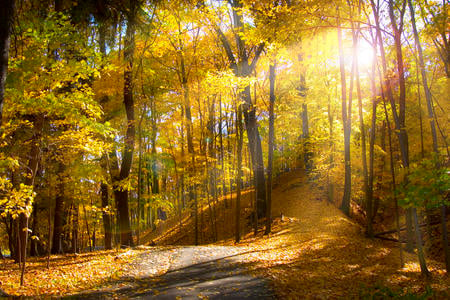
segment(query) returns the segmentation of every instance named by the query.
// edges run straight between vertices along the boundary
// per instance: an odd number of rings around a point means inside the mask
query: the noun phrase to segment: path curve
[[[243,248],[229,246],[189,246],[172,248],[155,253],[150,249],[139,256],[128,272],[118,280],[98,289],[98,290],[72,296],[68,299],[192,299],[276,299],[275,294],[270,288],[266,279],[250,275],[246,270],[242,256],[247,251]],[[158,263],[158,259],[169,259],[171,263],[169,268],[165,274],[154,276],[148,271],[153,263]]]

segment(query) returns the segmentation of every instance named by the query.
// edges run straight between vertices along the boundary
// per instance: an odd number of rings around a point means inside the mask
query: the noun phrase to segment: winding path
[[[141,254],[135,262],[129,272],[119,279],[97,290],[71,296],[66,299],[190,299],[276,299],[274,292],[269,288],[267,280],[250,275],[246,271],[241,254],[246,251],[238,247],[226,246],[212,246],[195,246],[179,247],[163,250],[154,251],[150,249]],[[171,260],[170,267],[162,276],[151,276],[151,265],[162,259]]]

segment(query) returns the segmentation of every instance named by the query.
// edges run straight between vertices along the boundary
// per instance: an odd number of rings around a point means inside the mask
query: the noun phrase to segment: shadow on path
[[[249,275],[246,271],[244,262],[239,261],[239,252],[233,247],[193,247],[180,247],[175,255],[173,263],[167,273],[160,276],[135,278],[137,277],[123,277],[107,286],[95,291],[69,296],[64,299],[109,299],[113,298],[122,299],[126,298],[141,299],[276,299],[275,295],[268,285],[267,280]]]

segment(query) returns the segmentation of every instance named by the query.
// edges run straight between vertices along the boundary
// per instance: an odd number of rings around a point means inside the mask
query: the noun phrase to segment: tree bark
[[[265,234],[269,234],[271,231],[271,217],[272,205],[272,175],[273,163],[274,141],[274,135],[275,137],[274,128],[274,113],[275,91],[275,79],[276,75],[275,71],[276,67],[276,63],[274,62],[270,65],[269,70],[270,94],[269,101],[269,129],[268,152],[267,179],[267,198],[266,221],[266,225]]]
[[[383,90],[382,89],[383,101],[383,105],[386,121],[386,123],[388,130],[389,156],[390,156],[390,168],[392,183],[393,197],[395,208],[395,216],[396,230],[398,238],[399,245],[400,267],[404,266],[403,252],[402,245],[400,241],[400,234],[401,228],[400,230],[399,210],[397,197],[395,191],[397,187],[395,173],[394,157],[393,156],[392,140],[391,127],[387,110],[386,103],[384,96]]]
[[[347,97],[345,68],[344,61],[344,57],[342,37],[342,31],[339,18],[338,21],[338,33],[339,55],[340,66],[341,82],[342,113],[342,118],[344,134],[344,170],[345,174],[344,185],[344,192],[340,208],[348,217],[350,214],[351,184],[351,172],[350,149],[351,120],[349,113],[351,112],[351,104],[352,88],[350,88],[349,97],[349,103],[347,106]],[[352,65],[352,71],[351,82],[353,78],[353,63]]]
[[[408,138],[404,124],[402,125],[401,119],[397,111],[395,101],[393,94],[391,80],[387,77],[388,72],[383,41],[381,33],[379,9],[375,4],[374,0],[371,0],[371,4],[376,26],[376,35],[377,35],[380,52],[382,71],[386,79],[384,83],[382,82],[385,86],[385,93],[389,102],[390,102],[396,133],[398,138],[403,166],[408,168],[409,164],[408,143]],[[412,252],[414,247],[413,242],[412,212],[411,209],[407,209],[406,215],[407,237],[407,251]],[[397,56],[397,58],[402,60],[401,49],[401,41],[393,11],[393,5],[391,0],[389,6],[389,14],[391,18],[393,30],[397,32],[395,40]],[[399,102],[403,102],[402,106],[404,106],[405,98],[399,98]],[[398,74],[399,77],[404,77],[404,73]],[[398,70],[403,70],[403,67],[398,67]],[[404,85],[404,80],[403,80],[401,81]],[[403,93],[401,96],[405,96]],[[403,113],[405,112],[403,108]],[[402,119],[404,120],[404,115]]]
[[[10,40],[13,24],[15,9],[15,0],[4,0],[2,4],[2,9],[0,9],[0,128],[2,123],[5,85],[7,75]]]
[[[403,30],[403,18],[406,4],[406,0],[403,1],[400,18],[400,23],[398,26],[394,12],[394,4],[392,0],[389,0],[388,5],[389,16],[391,21],[391,25],[394,35],[394,40],[397,63],[397,72],[399,83],[399,95],[398,99],[399,107],[399,111],[397,112],[396,104],[393,97],[390,97],[390,102],[399,143],[402,163],[405,168],[409,168],[409,152],[408,137],[405,125],[406,89],[401,38],[401,34]],[[406,217],[408,230],[408,240],[407,249],[411,251],[413,247],[412,236],[413,235],[412,228],[412,222],[414,222],[414,218],[415,210],[411,208],[408,208]],[[417,240],[422,239],[416,234],[420,234],[420,229],[415,231]],[[392,87],[389,85],[386,87],[390,90]]]
[[[39,164],[40,148],[40,143],[41,133],[43,126],[43,117],[40,115],[36,115],[32,117],[33,127],[33,134],[32,141],[27,168],[27,175],[23,180],[24,184],[33,188],[34,190],[34,183]],[[18,252],[20,252],[19,258],[19,263],[23,263],[23,267],[25,267],[26,254],[28,238],[28,231],[29,215],[22,213],[19,216],[19,229],[18,238],[20,242],[20,247],[17,248]],[[21,278],[21,286],[23,283],[23,278]],[[25,205],[29,205],[28,201]]]
[[[416,46],[419,59],[419,65],[422,79],[422,83],[424,90],[427,104],[428,116],[432,138],[433,144],[433,150],[436,156],[437,161],[439,157],[438,143],[437,139],[437,135],[435,123],[435,118],[432,101],[432,97],[431,92],[428,86],[422,48],[416,26],[414,8],[411,0],[407,0],[410,11],[412,25],[415,41]],[[445,256],[446,268],[447,272],[450,272],[450,249],[449,249],[447,232],[446,228],[447,226],[445,210],[445,205],[441,206],[442,231],[443,247]],[[437,163],[436,168],[440,168],[439,163]]]
[[[111,217],[109,203],[109,197],[108,186],[106,183],[102,182],[100,186],[101,194],[101,201],[103,210],[102,215],[104,230],[104,246],[106,250],[108,250],[112,249],[112,230]]]
[[[73,211],[72,218],[73,216],[72,223],[72,253],[77,253],[79,249],[78,235],[79,221],[79,209],[77,204],[74,204],[73,207]]]
[[[124,81],[124,102],[127,118],[127,129],[125,139],[125,145],[122,154],[122,161],[118,178],[116,178],[116,186],[114,191],[118,212],[119,226],[121,245],[132,246],[134,245],[131,229],[128,202],[128,192],[129,191],[117,188],[117,183],[127,180],[130,173],[132,164],[135,135],[135,118],[134,114],[133,83],[133,63],[135,43],[135,21],[137,9],[135,1],[130,1],[129,11],[127,17],[127,26],[124,47],[124,58],[125,62]]]
[[[366,222],[366,232],[369,238],[373,238],[373,223],[372,225],[374,215],[373,211],[372,186],[369,187],[369,178],[367,162],[366,141],[366,134],[364,126],[363,112],[362,105],[362,98],[360,84],[359,67],[358,54],[358,50],[360,27],[358,22],[356,30],[352,29],[353,41],[353,56],[355,68],[355,76],[357,93],[358,103],[359,124],[361,136],[361,153],[363,172],[363,188],[365,196]],[[376,119],[376,99],[374,99],[373,113],[372,117]],[[375,133],[375,128],[374,123],[372,127],[371,133],[374,139]],[[372,174],[373,176],[373,168],[371,168]],[[373,150],[373,146],[369,149]],[[373,124],[375,121],[373,118]],[[352,23],[352,28],[354,26]],[[373,184],[373,180],[371,183]]]
[[[143,147],[142,146],[142,124],[144,117],[146,113],[146,107],[145,105],[139,121],[138,130],[138,175],[137,198],[137,218],[136,227],[137,245],[140,245],[140,230],[142,214],[141,213],[141,202],[143,185],[142,166],[143,165],[142,158]]]
[[[257,214],[258,218],[263,218],[266,214],[266,187],[263,160],[261,141],[257,126],[256,114],[256,110],[252,102],[250,90],[250,86],[246,86],[244,90],[239,94],[244,103],[242,110],[249,143],[248,144],[251,157],[256,184],[255,188],[257,197]],[[220,28],[216,28],[219,38],[225,49],[231,68],[236,76],[241,77],[248,77],[254,71],[255,66],[264,47],[264,44],[258,45],[253,59],[250,64],[245,42],[241,37],[244,30],[243,16],[239,11],[243,6],[240,0],[229,1],[232,8],[233,24],[235,31],[234,35],[237,46],[237,59],[234,55],[230,43]]]
[[[38,219],[37,210],[38,206],[36,200],[33,204],[32,221],[32,232],[33,236],[39,236],[38,231]],[[40,255],[40,251],[38,249],[38,241],[35,239],[31,239],[30,244],[30,256],[32,257]]]
[[[302,110],[301,114],[302,124],[302,128],[303,150],[303,155],[304,159],[305,169],[308,175],[311,172],[313,167],[312,162],[312,153],[310,147],[310,142],[309,125],[307,103],[302,103]]]
[[[238,107],[236,114],[236,126],[238,135],[237,152],[237,168],[236,183],[237,181],[236,188],[236,200],[235,221],[235,242],[238,243],[240,242],[240,211],[241,189],[242,165],[242,156],[243,136],[242,113],[242,103]]]

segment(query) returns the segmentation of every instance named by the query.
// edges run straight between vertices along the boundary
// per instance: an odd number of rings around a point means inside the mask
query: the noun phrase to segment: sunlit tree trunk
[[[137,218],[136,227],[137,245],[140,245],[140,236],[141,218],[143,217],[141,211],[142,203],[142,191],[143,187],[142,164],[143,166],[142,157],[143,147],[142,142],[143,144],[142,137],[142,124],[144,117],[146,113],[146,106],[144,106],[141,116],[139,120],[138,129],[138,145],[139,143],[138,150],[138,176],[137,199]]]
[[[380,50],[381,63],[383,75],[386,76],[386,80],[382,83],[385,87],[385,94],[391,106],[394,124],[396,128],[397,137],[398,137],[403,165],[408,168],[409,162],[407,137],[405,129],[401,124],[396,107],[392,89],[391,81],[387,76],[388,72],[387,65],[380,24],[380,16],[379,12],[380,8],[371,0],[371,4],[376,27],[376,33],[378,41],[378,45]],[[412,252],[414,247],[413,242],[412,212],[410,208],[406,212],[407,241],[406,250]],[[401,52],[401,44],[396,46],[396,50]],[[395,17],[393,16],[394,25],[392,26],[398,31],[396,26]],[[397,37],[396,42],[402,42]],[[403,99],[399,99],[399,101],[405,101],[404,97]],[[404,76],[403,72],[402,74],[398,76]],[[393,12],[389,14],[394,15]]]
[[[269,68],[270,95],[269,100],[269,130],[268,153],[267,178],[267,196],[266,223],[265,234],[269,234],[271,232],[272,216],[271,217],[272,207],[272,175],[273,163],[274,141],[274,111],[275,93],[275,89],[276,63],[273,61]]]
[[[223,125],[224,119],[223,121],[222,102],[222,97],[223,96],[219,95],[219,120],[218,125],[220,156],[221,169],[222,179],[222,196],[224,197],[223,201],[224,201],[225,208],[229,208],[229,203],[226,196],[227,191],[226,184],[226,180],[225,159],[225,155],[223,139]]]
[[[386,121],[386,125],[388,132],[389,155],[390,161],[390,168],[392,184],[392,190],[394,191],[393,195],[395,214],[395,219],[398,242],[400,261],[400,267],[404,266],[403,252],[400,231],[399,210],[397,197],[395,192],[397,188],[393,153],[392,142],[392,132],[386,105],[386,102],[384,98],[384,94],[382,90],[384,112]],[[373,88],[375,87],[375,83],[373,81]],[[381,79],[379,83],[382,83]]]
[[[428,86],[424,60],[422,48],[416,26],[415,15],[414,8],[411,0],[407,0],[410,11],[412,26],[419,60],[419,64],[422,80],[422,84],[424,89],[427,106],[428,114],[433,144],[433,149],[435,153],[437,161],[439,158],[439,154],[437,136],[436,128],[435,123],[435,118],[432,101],[432,97],[431,92]],[[447,272],[450,272],[450,252],[448,242],[446,218],[446,212],[445,205],[441,205],[441,211],[443,246],[445,257],[446,268]],[[439,164],[437,164],[436,168],[439,168]]]
[[[372,184],[369,188],[369,178],[367,162],[366,141],[366,135],[363,116],[362,99],[360,83],[359,63],[358,56],[358,50],[360,29],[359,22],[355,29],[352,23],[353,48],[353,60],[355,71],[356,88],[357,92],[358,104],[359,124],[361,137],[361,153],[363,172],[363,188],[365,196],[366,222],[366,229],[368,237],[373,237],[373,226],[372,222],[374,213],[373,213]],[[376,99],[374,99],[373,118],[376,118]],[[375,126],[372,126],[371,134],[375,137]],[[371,168],[372,173],[371,174],[373,179],[373,168]],[[369,149],[373,149],[372,147]]]
[[[207,136],[206,141],[206,147],[207,151],[205,151],[206,163],[208,191],[208,194],[212,195],[214,202],[212,209],[213,223],[212,221],[213,229],[213,237],[215,242],[218,238],[217,219],[217,197],[216,166],[215,136],[215,97],[212,97],[211,104],[208,97],[205,104],[208,108]],[[208,156],[213,160],[213,164],[211,166],[208,161]]]
[[[312,153],[310,147],[310,138],[309,127],[308,112],[308,108],[306,103],[302,103],[302,110],[301,114],[302,124],[302,128],[303,150],[303,154],[305,169],[308,174],[312,171]]]
[[[327,173],[327,177],[328,201],[332,203],[334,200],[334,184],[330,178],[330,174],[334,166],[334,141],[333,139],[334,135],[333,131],[334,127],[334,119],[331,110],[331,98],[329,94],[328,97],[328,101],[327,112],[329,127],[329,163]]]
[[[342,37],[342,31],[339,18],[338,21],[338,39],[341,82],[342,113],[342,118],[344,134],[344,173],[345,171],[344,180],[344,192],[340,208],[346,215],[350,215],[351,184],[351,172],[350,149],[351,120],[351,106],[352,88],[350,88],[348,105],[347,102],[347,97],[346,80],[344,60],[344,55]],[[353,66],[352,64],[351,84],[352,86],[353,74]]]
[[[238,243],[240,242],[240,211],[241,189],[242,167],[242,156],[243,136],[242,113],[242,106],[243,105],[239,104],[237,109],[236,116],[236,124],[238,140],[237,143],[237,164],[236,187],[236,199],[235,222],[235,242]]]
[[[392,0],[389,0],[388,4],[388,8],[391,25],[394,35],[395,50],[397,62],[396,64],[399,83],[399,99],[398,97],[399,109],[398,113],[395,103],[394,98],[390,96],[390,102],[399,143],[402,163],[405,168],[409,168],[409,152],[408,137],[405,126],[406,98],[406,89],[403,56],[402,52],[401,35],[403,28],[403,20],[406,4],[405,0],[402,3],[402,8],[401,8],[399,24],[397,26],[397,21],[394,12],[394,4]],[[419,228],[415,231],[416,235],[418,252],[422,273],[426,274],[429,273],[423,260],[422,245],[419,245],[419,240],[421,240]],[[411,223],[416,221],[417,215],[416,209],[412,208],[407,208],[407,227],[409,227],[409,236],[412,236],[411,227]],[[412,237],[409,238],[409,244],[412,244]],[[392,87],[388,84],[387,89],[391,90]]]

